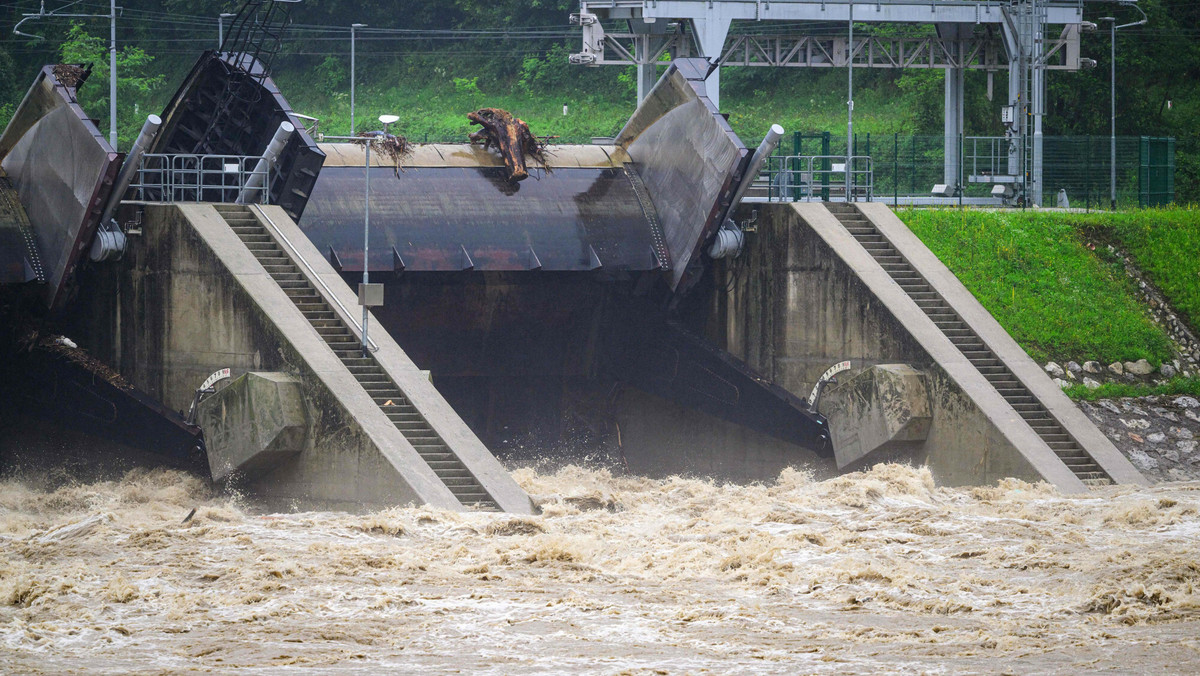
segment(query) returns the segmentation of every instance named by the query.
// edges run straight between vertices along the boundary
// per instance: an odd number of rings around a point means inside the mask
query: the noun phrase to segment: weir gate
[[[366,143],[315,143],[257,61],[243,53],[205,53],[160,119],[152,117],[129,155],[114,152],[76,101],[77,71],[60,65],[43,69],[0,141],[0,254],[6,326],[4,380],[10,431],[0,451],[7,467],[63,455],[101,465],[123,455],[194,468],[273,505],[356,510],[408,503],[525,512],[536,508],[501,464],[581,458],[648,475],[684,473],[769,481],[784,467],[803,464],[824,475],[891,458],[926,464],[946,484],[984,484],[1008,476],[1050,481],[1064,490],[1145,481],[886,206],[866,203],[741,204],[781,129],[754,151],[742,145],[706,94],[707,63],[679,58],[655,84],[612,145],[550,147],[517,183],[500,155],[476,145],[425,145],[397,155],[367,153]]]

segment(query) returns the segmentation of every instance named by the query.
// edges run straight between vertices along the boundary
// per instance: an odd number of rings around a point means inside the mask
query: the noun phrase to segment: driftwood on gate
[[[389,158],[393,161],[397,178],[402,170],[401,165],[404,158],[411,154],[414,146],[404,136],[378,132],[362,132],[357,135],[360,139],[352,142],[363,147],[372,142],[372,151]]]
[[[494,146],[501,154],[509,173],[508,181],[521,181],[528,177],[525,158],[533,158],[545,164],[545,144],[534,136],[525,122],[512,116],[508,111],[495,108],[485,108],[467,114],[468,119],[483,128],[469,135],[471,143],[482,143],[487,150]]]

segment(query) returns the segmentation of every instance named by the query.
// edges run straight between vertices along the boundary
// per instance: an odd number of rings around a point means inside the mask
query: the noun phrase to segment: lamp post
[[[378,117],[379,121],[384,124],[384,130],[382,136],[372,136],[365,145],[366,157],[366,170],[364,216],[364,234],[363,273],[362,284],[366,294],[369,282],[369,217],[370,209],[369,205],[370,193],[370,148],[374,141],[380,138],[387,139],[389,135],[389,126],[400,118],[395,115],[385,114]],[[368,327],[369,305],[366,299],[362,299],[363,306],[362,327],[362,348],[364,357],[368,356]]]
[[[366,24],[356,23],[351,25],[351,41],[350,48],[351,62],[350,85],[350,118],[351,128],[350,133],[352,137],[356,132],[354,123],[355,121],[355,98],[356,50],[355,46],[356,38],[356,29],[366,27]]]
[[[1118,25],[1115,17],[1101,17],[1100,21],[1110,22],[1110,205],[1113,210],[1117,208],[1116,185],[1116,146],[1115,137],[1116,125],[1115,72],[1116,68],[1115,55],[1115,41],[1116,31],[1123,28],[1146,24],[1148,19],[1144,12],[1136,5],[1131,5],[1127,3],[1121,3],[1122,6],[1134,6],[1142,15],[1142,19],[1136,22]]]
[[[110,61],[109,88],[110,127],[109,138],[110,145],[114,151],[117,150],[117,77],[116,58],[117,54],[116,45],[116,7],[115,0],[109,0],[109,14],[61,13],[56,10],[46,13],[43,1],[37,13],[27,13],[22,15],[22,19],[13,27],[13,34],[40,40],[45,40],[42,36],[23,32],[19,29],[24,23],[48,17],[69,18],[109,18],[110,24],[109,60]],[[78,3],[72,3],[59,9],[64,9]]]
[[[386,114],[379,116],[379,120],[384,126],[384,131],[367,133],[362,136],[324,136],[324,140],[334,140],[358,142],[363,144],[365,153],[364,169],[365,173],[363,263],[362,281],[359,292],[359,302],[363,306],[361,339],[363,356],[367,357],[369,353],[368,328],[369,307],[377,303],[368,297],[371,293],[369,286],[369,247],[371,183],[370,179],[371,161],[371,147],[376,141],[390,139],[389,125],[399,120],[399,116]]]
[[[846,193],[846,202],[852,201],[852,154],[853,132],[853,111],[854,107],[853,94],[853,61],[854,55],[853,32],[853,1],[848,2],[848,40],[847,57],[848,75],[847,146],[845,171]]]
[[[118,145],[117,120],[117,75],[116,58],[117,54],[116,47],[116,11],[115,0],[110,0],[110,40],[109,49],[110,71],[110,127],[109,138],[112,149],[116,152]]]
[[[224,47],[224,40],[223,23],[226,18],[231,18],[237,15],[233,13],[223,13],[218,14],[218,50]]]

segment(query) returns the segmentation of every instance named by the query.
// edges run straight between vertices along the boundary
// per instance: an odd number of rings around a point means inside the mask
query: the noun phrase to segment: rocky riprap
[[[1183,481],[1200,479],[1200,400],[1190,396],[1173,395],[1110,399],[1077,402],[1080,408],[1130,461],[1148,478],[1159,481]]]

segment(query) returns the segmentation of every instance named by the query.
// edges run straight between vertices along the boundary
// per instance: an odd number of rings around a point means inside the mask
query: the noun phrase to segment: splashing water
[[[757,673],[920,671],[1200,671],[1200,483],[1165,484],[1151,489],[1111,487],[1082,496],[1063,496],[1046,486],[1008,480],[989,488],[939,489],[925,469],[884,465],[821,482],[787,469],[770,485],[728,485],[682,478],[651,480],[570,466],[550,474],[518,469],[514,476],[544,507],[537,517],[407,508],[357,516],[335,513],[255,514],[188,475],[171,471],[134,471],[117,481],[40,490],[16,479],[0,484],[0,672],[266,670],[294,664],[322,670],[574,673],[749,671]]]

